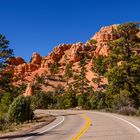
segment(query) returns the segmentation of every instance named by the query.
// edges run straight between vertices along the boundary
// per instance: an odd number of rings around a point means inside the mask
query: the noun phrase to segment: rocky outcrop
[[[107,42],[112,40],[117,39],[117,37],[115,33],[116,32],[114,32],[118,25],[119,24],[117,24],[110,26],[102,27],[99,32],[96,33],[91,39],[92,41],[92,39],[97,41],[98,43],[101,42]]]
[[[34,52],[32,56],[31,61],[30,63],[33,64],[41,65],[41,61],[42,59],[40,55],[38,53]]]
[[[10,65],[15,65],[16,66],[21,64],[26,63],[23,58],[19,57],[12,57],[7,59],[7,63]]]
[[[33,84],[29,83],[28,82],[27,87],[24,94],[25,97],[33,95],[34,91],[33,90],[32,85]]]
[[[48,62],[49,60],[47,56],[42,56],[41,63],[41,68],[47,68],[48,66]]]
[[[97,47],[94,53],[94,55],[103,55],[107,56],[109,52],[108,43],[110,41],[117,39],[118,37],[115,32],[115,28],[116,29],[118,25],[114,25],[110,26],[102,27],[99,32],[96,33],[91,39],[91,40],[95,40],[97,41],[96,45]]]
[[[14,76],[19,77],[24,77],[29,75],[36,70],[40,68],[41,64],[42,57],[37,53],[33,53],[30,63],[25,63],[25,62],[18,65],[14,67]]]
[[[14,68],[14,76],[27,76],[31,74],[31,73],[39,68],[38,66],[30,63],[29,64],[25,63],[24,64],[18,65],[18,66]]]
[[[74,63],[78,61],[82,58],[82,54],[84,53],[92,50],[92,47],[82,43],[83,42],[79,42],[77,43],[72,45],[71,50],[71,55],[70,62],[73,62]]]
[[[33,79],[34,73],[38,74],[40,71],[41,73],[45,72],[49,73],[49,65],[51,64],[53,64],[57,61],[59,64],[61,70],[59,72],[60,76],[64,71],[66,63],[70,63],[74,64],[75,68],[78,69],[78,63],[75,63],[79,61],[80,61],[83,56],[84,52],[88,54],[89,63],[93,57],[97,55],[105,55],[107,56],[109,52],[108,43],[108,41],[111,41],[118,38],[114,31],[117,27],[119,25],[114,25],[112,26],[102,27],[99,32],[98,32],[89,40],[94,40],[95,42],[93,43],[92,41],[88,41],[84,44],[85,43],[80,42],[73,44],[62,44],[54,48],[52,52],[47,56],[41,56],[37,53],[33,53],[33,54],[29,63],[26,63],[22,58],[18,57],[15,58],[13,57],[7,60],[8,64],[9,62],[8,70],[13,71],[13,73],[14,77],[25,79],[29,82],[31,82],[31,80],[28,80],[27,79]],[[90,65],[88,69],[90,70]]]
[[[49,54],[48,59],[48,63],[53,63],[60,60],[65,53],[63,52],[71,48],[72,45],[70,44],[63,44],[61,45],[60,45],[54,48],[54,50]]]

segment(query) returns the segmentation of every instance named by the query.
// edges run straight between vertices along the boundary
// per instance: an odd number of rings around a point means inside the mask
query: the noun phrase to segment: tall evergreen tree
[[[4,90],[9,92],[11,84],[10,81],[11,83],[12,78],[12,74],[11,72],[3,73],[3,69],[5,65],[6,67],[6,59],[13,56],[13,50],[11,49],[9,49],[9,42],[4,35],[0,34],[0,90]]]
[[[100,87],[100,85],[102,78],[101,78],[104,74],[106,72],[106,68],[105,57],[103,55],[99,55],[95,57],[94,57],[92,61],[92,65],[91,70],[97,75],[95,76],[97,77],[93,78],[93,82],[97,84],[98,87]]]
[[[132,23],[128,23],[120,25],[119,25],[116,31],[118,37],[119,38],[109,43],[110,51],[111,51],[109,57],[108,56],[109,67],[110,65],[107,75],[109,83],[109,90],[111,90],[111,93],[120,93],[121,90],[127,90],[131,99],[134,101],[136,107],[137,105],[138,107],[139,103],[138,99],[140,95],[140,55],[136,54],[137,50],[140,50],[140,38],[138,38],[137,33],[140,31],[139,26],[138,24]]]
[[[85,54],[83,54],[83,56],[79,63],[80,70],[79,75],[78,73],[75,79],[77,80],[75,80],[73,85],[74,85],[75,90],[77,93],[84,94],[86,91],[88,87],[88,81],[86,77],[86,69],[87,59],[87,55]]]
[[[66,79],[67,86],[69,83],[69,78],[72,77],[73,73],[72,66],[73,65],[69,63],[67,64],[66,64],[64,76]]]
[[[4,35],[0,34],[0,71],[5,64],[6,63],[6,59],[12,56],[13,54],[13,50],[11,49],[9,49],[9,42]]]
[[[57,74],[59,70],[59,65],[57,60],[55,63],[50,65],[49,69],[50,69],[51,76],[54,80],[55,78],[55,74]]]

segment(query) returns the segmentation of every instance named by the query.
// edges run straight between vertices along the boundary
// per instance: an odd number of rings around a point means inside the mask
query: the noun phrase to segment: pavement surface
[[[111,113],[107,113],[91,111],[87,111],[63,110],[37,110],[37,112],[56,115],[56,120],[51,123],[50,124],[23,136],[16,136],[11,138],[7,138],[7,140],[140,140],[140,118],[136,117],[125,116]]]

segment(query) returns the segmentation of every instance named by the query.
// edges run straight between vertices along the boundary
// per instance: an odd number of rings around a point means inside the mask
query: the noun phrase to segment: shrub
[[[60,84],[59,83],[55,90],[55,93],[58,94],[63,94],[64,92],[64,87]]]
[[[40,77],[37,73],[35,76],[36,83],[37,82],[39,84],[44,84],[45,82],[45,78],[42,74]]]
[[[56,98],[57,101],[55,107],[55,108],[60,109],[65,109],[65,105],[66,106],[64,101],[64,99],[65,101],[64,96],[59,97],[61,96],[57,96],[57,100]]]
[[[89,40],[89,43],[94,44],[98,43],[97,42],[97,40],[93,39]]]
[[[67,92],[66,94],[65,92],[64,98],[64,102],[63,100],[65,107],[65,108],[69,108],[74,107],[77,105],[77,100],[76,102],[75,94],[71,93],[72,92]]]
[[[140,108],[138,108],[137,112],[137,116],[140,116]]]
[[[10,106],[8,112],[8,116],[10,121],[18,123],[23,123],[24,121],[28,121],[33,119],[33,115],[34,115],[30,105],[31,104],[30,100],[31,99],[23,96],[17,96],[19,97],[15,98],[13,102]]]
[[[84,104],[82,108],[86,110],[92,109],[91,108],[91,106],[89,101],[87,100]]]
[[[106,102],[106,94],[105,93],[100,91],[96,91],[93,95],[90,100],[91,108],[92,109],[103,109],[107,107]]]
[[[126,106],[123,107],[118,110],[119,115],[120,114],[127,115],[136,115],[137,111],[134,107]]]
[[[4,93],[4,95],[1,100],[0,107],[0,112],[5,113],[8,111],[9,107],[13,100],[13,98],[11,94],[12,93]]]
[[[4,130],[8,128],[9,128],[9,127],[11,124],[8,119],[7,114],[0,114],[0,130]]]
[[[125,90],[121,90],[120,93],[113,96],[112,109],[113,107],[114,111],[121,109],[123,107],[128,106],[132,106],[132,102],[129,97],[130,93],[129,91]]]
[[[82,106],[80,107],[84,108],[84,105],[86,102],[87,101],[86,96],[85,94],[82,94],[78,96],[77,97],[78,106]]]
[[[52,99],[52,94],[54,93],[48,93],[50,92],[47,93],[39,91],[37,91],[36,94],[34,94],[31,98],[31,103],[33,108],[36,109],[46,109],[49,107],[47,106],[51,106],[49,105],[54,103],[53,97]]]
[[[5,122],[5,120],[3,116],[0,116],[0,130],[4,129],[3,128],[3,126]]]

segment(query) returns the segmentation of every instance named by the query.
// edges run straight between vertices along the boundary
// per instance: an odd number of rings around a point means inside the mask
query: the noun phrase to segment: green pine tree
[[[139,25],[134,23],[128,23],[120,25],[119,25],[116,31],[118,37],[119,38],[111,42],[109,42],[110,52],[110,54],[108,58],[109,70],[107,73],[107,75],[109,83],[109,87],[108,89],[111,93],[116,94],[118,93],[119,94],[121,90],[126,90],[130,93],[130,97],[134,102],[135,106],[139,106],[139,101],[138,101],[140,94],[140,55],[137,54],[137,50],[139,50],[140,48],[140,38],[138,38],[137,34],[139,31]]]
[[[88,87],[88,82],[89,82],[86,77],[86,71],[87,73],[86,69],[87,59],[87,55],[85,54],[83,54],[83,56],[79,63],[80,70],[79,74],[77,74],[74,82],[72,83],[74,87],[75,91],[76,92],[80,94],[84,94],[88,88],[89,86]]]
[[[49,69],[51,74],[51,78],[54,79],[55,79],[55,74],[57,74],[59,70],[59,65],[57,60],[55,63],[50,65]]]
[[[100,84],[102,80],[102,75],[103,77],[107,69],[106,67],[105,58],[103,55],[99,55],[95,57],[93,57],[91,71],[92,69],[92,73],[93,71],[96,75],[96,78],[93,78],[93,82],[97,84],[98,87],[100,87]]]
[[[69,63],[67,64],[66,64],[64,76],[66,78],[66,82],[68,86],[69,84],[69,80],[71,76],[72,78],[73,73],[72,66],[73,65]]]
[[[6,63],[6,59],[12,56],[13,54],[13,50],[11,49],[9,49],[9,42],[4,35],[0,34],[0,71],[2,68]]]

